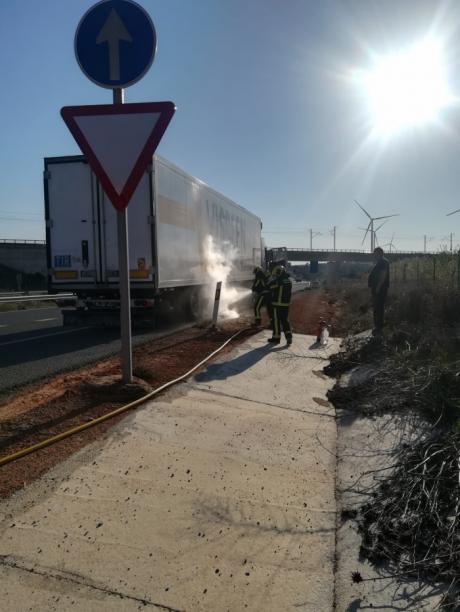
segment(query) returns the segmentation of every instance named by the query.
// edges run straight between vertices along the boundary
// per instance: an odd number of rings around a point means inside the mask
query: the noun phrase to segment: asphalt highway
[[[120,349],[120,332],[116,329],[104,329],[85,327],[63,327],[60,308],[43,308],[0,313],[0,396],[49,376],[89,364],[118,353]],[[149,332],[135,332],[133,336],[133,345],[183,329],[189,325],[176,323],[168,326],[162,326],[162,330]]]
[[[43,308],[27,309],[14,311],[0,312],[0,345],[3,341],[3,336],[23,332],[27,332],[35,330],[39,331],[44,329],[58,326],[62,326],[62,316],[59,308],[54,306],[49,308]]]

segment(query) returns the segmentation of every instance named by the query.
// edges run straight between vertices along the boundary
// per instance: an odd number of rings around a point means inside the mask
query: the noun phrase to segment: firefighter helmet
[[[273,270],[273,275],[276,276],[280,276],[286,271],[284,266],[282,265],[277,265]]]

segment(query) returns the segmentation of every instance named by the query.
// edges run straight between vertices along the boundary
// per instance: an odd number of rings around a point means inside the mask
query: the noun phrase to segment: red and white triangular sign
[[[65,107],[61,109],[61,115],[113,205],[118,210],[122,210],[127,206],[163,135],[175,111],[175,105],[171,102],[80,106]]]

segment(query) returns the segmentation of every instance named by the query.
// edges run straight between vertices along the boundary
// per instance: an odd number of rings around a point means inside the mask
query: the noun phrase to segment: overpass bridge
[[[294,248],[279,247],[275,248],[266,248],[266,258],[267,262],[279,261],[284,260],[291,262],[304,262],[309,261],[334,262],[338,263],[345,262],[373,262],[373,254],[368,251],[360,250],[306,249]],[[418,257],[429,257],[434,255],[434,252],[404,251],[385,252],[385,257],[391,262]]]
[[[16,271],[28,274],[39,273],[46,276],[47,272],[46,255],[46,242],[39,240],[22,240],[0,239],[0,264]],[[373,262],[373,255],[369,251],[359,250],[308,249],[277,247],[266,249],[266,261],[271,262],[284,260],[292,262],[318,261],[331,263],[352,262]],[[418,257],[430,257],[436,253],[430,252],[408,251],[393,251],[385,253],[385,257],[390,261],[396,261]]]

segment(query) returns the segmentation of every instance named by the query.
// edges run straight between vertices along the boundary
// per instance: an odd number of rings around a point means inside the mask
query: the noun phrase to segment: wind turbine
[[[374,228],[374,246],[378,246],[378,242],[377,231],[379,231],[381,227],[386,224],[388,220],[387,219],[381,223],[375,230]]]
[[[374,246],[378,246],[378,242],[377,231],[388,221],[386,220],[385,220],[376,228],[370,231],[372,231],[374,235]],[[368,228],[358,227],[358,229],[359,229],[366,232],[363,241],[364,244],[364,241],[368,231],[369,231],[369,226]]]
[[[389,243],[387,243],[384,245],[382,246],[387,247],[388,245],[389,249],[390,254],[394,248],[394,246],[393,242],[395,234],[393,233],[392,237]]]
[[[369,219],[369,224],[366,230],[363,240],[363,245],[367,234],[370,229],[371,241],[371,252],[373,252],[375,247],[375,238],[374,221],[383,219],[387,219],[395,216],[399,216],[399,214],[396,214],[376,217],[372,217],[355,199],[355,202],[361,209],[366,215]]]

